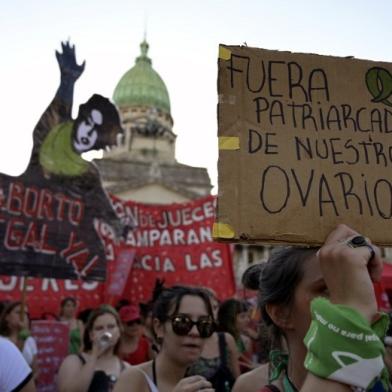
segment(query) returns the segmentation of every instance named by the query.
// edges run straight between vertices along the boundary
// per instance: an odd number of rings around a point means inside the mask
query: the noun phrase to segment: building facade
[[[173,130],[173,119],[171,115],[169,94],[165,83],[152,66],[152,62],[148,55],[149,44],[144,40],[140,45],[141,54],[136,59],[135,64],[122,76],[114,90],[113,100],[118,108],[125,133],[123,137],[119,139],[116,147],[104,152],[103,158],[95,161],[100,170],[104,186],[108,191],[122,199],[152,204],[166,204],[189,201],[210,194],[212,188],[210,178],[206,168],[193,167],[177,162],[175,155],[176,135]],[[248,266],[267,257],[268,247],[241,244],[235,246],[234,257],[234,264],[235,274],[238,284],[243,272]]]
[[[103,159],[95,161],[99,167],[105,188],[110,192],[125,200],[132,200],[145,203],[164,204],[176,202],[184,202],[210,194],[212,188],[210,178],[206,168],[194,167],[178,163],[175,157],[176,135],[173,131],[173,120],[171,115],[169,94],[165,84],[157,72],[153,69],[151,60],[148,56],[149,44],[145,40],[140,44],[141,54],[135,61],[135,65],[122,76],[114,91],[113,99],[119,110],[125,134],[118,142],[116,147],[104,152]]]

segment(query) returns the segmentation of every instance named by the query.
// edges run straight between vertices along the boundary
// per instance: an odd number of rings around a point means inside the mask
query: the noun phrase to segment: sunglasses
[[[193,321],[188,315],[182,314],[176,314],[171,319],[171,323],[174,333],[180,336],[185,336],[189,334],[189,333],[195,324],[201,338],[207,338],[211,336],[215,331],[215,323],[210,316],[203,316],[199,317],[197,321]]]

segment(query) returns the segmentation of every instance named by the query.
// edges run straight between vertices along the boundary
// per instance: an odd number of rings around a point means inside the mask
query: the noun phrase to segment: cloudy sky
[[[0,171],[14,176],[23,172],[28,162],[32,143],[32,131],[40,115],[52,98],[59,83],[59,73],[54,53],[60,46],[60,41],[70,38],[77,48],[77,59],[86,61],[86,70],[76,86],[74,107],[88,99],[94,92],[110,97],[121,76],[133,65],[146,29],[153,65],[165,82],[169,91],[174,122],[174,132],[178,135],[176,157],[181,163],[208,168],[213,184],[217,184],[217,124],[216,115],[217,93],[217,62],[218,44],[239,45],[244,43],[253,47],[344,56],[350,55],[374,60],[392,61],[392,32],[390,20],[392,13],[392,1],[376,0],[257,0],[214,0],[182,1],[142,0],[70,0],[64,1],[42,0],[15,0],[2,3],[0,18],[0,109],[2,124],[0,150]]]

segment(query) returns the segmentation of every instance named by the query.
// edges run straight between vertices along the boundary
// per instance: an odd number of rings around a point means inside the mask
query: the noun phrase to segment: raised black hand
[[[83,72],[85,68],[85,61],[80,65],[77,64],[75,53],[75,45],[70,45],[70,41],[66,41],[61,43],[62,49],[62,53],[56,50],[56,57],[60,68],[61,74],[61,78],[62,82],[70,83],[74,84]]]

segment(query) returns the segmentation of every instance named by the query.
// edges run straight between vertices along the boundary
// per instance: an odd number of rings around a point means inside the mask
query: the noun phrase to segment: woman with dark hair
[[[214,332],[210,337],[206,339],[201,355],[197,361],[188,368],[187,375],[201,375],[210,381],[216,392],[227,392],[231,390],[235,380],[240,374],[240,370],[238,360],[238,352],[234,338],[230,333],[219,331],[221,332]],[[209,296],[213,312],[214,318],[216,321],[219,308],[219,301],[214,292],[207,288],[206,291]]]
[[[183,286],[176,286],[163,289],[154,302],[153,311],[153,332],[160,345],[160,350],[157,357],[153,360],[131,368],[122,375],[115,388],[115,392],[129,392],[130,390],[140,392],[194,392],[198,391],[213,392],[210,382],[201,376],[185,376],[187,368],[199,358],[202,351],[205,340],[213,334],[215,327],[211,305],[207,294],[203,289]]]
[[[378,248],[372,245],[363,237],[345,225],[340,225],[329,235],[322,248],[281,248],[272,253],[267,263],[252,267],[245,272],[244,281],[246,287],[259,290],[259,300],[264,322],[269,325],[275,341],[279,343],[283,340],[287,345],[287,354],[272,349],[268,370],[266,365],[240,377],[235,384],[234,391],[239,392],[282,391],[286,392],[305,391],[350,391],[352,387],[361,390],[387,391],[384,367],[382,356],[384,351],[382,340],[385,333],[385,317],[378,313],[372,282],[381,279],[382,263]]]
[[[33,371],[33,375],[36,376],[38,371],[38,363],[37,359],[38,349],[35,339],[31,336],[29,330],[30,326],[30,322],[26,304],[22,307],[22,302],[18,301],[11,302],[6,305],[3,310],[0,317],[0,335],[7,338],[19,348],[26,361]]]
[[[4,308],[0,316],[0,335],[7,338],[11,341],[22,351],[23,345],[23,339],[21,339],[21,331],[26,328],[27,320],[26,321],[25,307],[22,314],[21,304],[21,301],[9,302]]]
[[[235,299],[228,299],[221,304],[218,311],[218,321],[219,329],[232,335],[235,340],[239,356],[239,361],[241,372],[245,372],[255,367],[251,360],[251,343],[250,338],[242,334],[242,331],[248,327],[250,322],[248,305],[243,301]]]
[[[77,300],[73,297],[66,297],[61,301],[60,308],[59,320],[64,323],[68,325],[69,329],[69,354],[76,354],[80,351],[81,347],[83,333],[84,327],[82,321],[76,318],[77,306]]]
[[[59,370],[58,383],[59,392],[110,392],[121,373],[129,365],[120,360],[118,353],[120,343],[121,329],[121,323],[118,315],[114,308],[104,305],[91,313],[85,328],[83,338],[83,352],[77,355],[71,354],[65,358]]]

